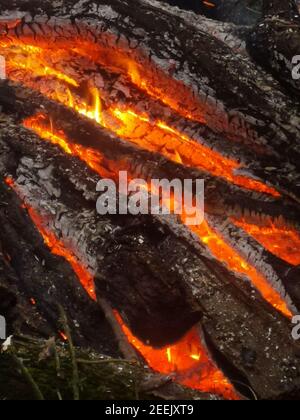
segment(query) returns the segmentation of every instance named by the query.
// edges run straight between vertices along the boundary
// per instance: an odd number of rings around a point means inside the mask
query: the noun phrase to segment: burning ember
[[[148,115],[139,113],[135,110],[123,105],[119,106],[106,104],[102,108],[102,102],[109,100],[102,91],[103,99],[97,87],[93,86],[88,87],[88,102],[78,94],[79,82],[74,78],[59,70],[52,67],[47,61],[51,55],[51,60],[58,61],[57,65],[61,68],[67,53],[59,50],[55,53],[56,59],[46,49],[32,46],[13,45],[0,51],[7,58],[7,65],[8,77],[15,81],[21,82],[31,88],[39,91],[49,98],[59,102],[85,116],[92,119],[121,137],[147,150],[160,153],[169,159],[186,166],[203,170],[211,174],[225,179],[230,182],[243,188],[279,197],[280,195],[275,189],[266,185],[260,181],[234,173],[241,168],[240,164],[234,160],[226,157],[204,145],[181,133],[164,122],[160,120],[153,121]],[[140,81],[141,88],[145,85]]]
[[[192,330],[178,343],[166,348],[160,349],[156,349],[143,344],[139,339],[132,334],[130,330],[124,323],[119,314],[115,310],[115,315],[125,334],[131,344],[144,358],[152,369],[163,374],[174,374],[174,380],[191,388],[199,390],[208,393],[210,392],[222,396],[227,399],[239,399],[236,392],[231,384],[211,360],[206,349],[201,342],[199,334],[196,327]],[[36,210],[26,204],[24,204],[32,221],[43,238],[46,246],[48,246],[52,253],[62,257],[70,264],[82,285],[92,299],[96,300],[93,277],[78,261],[72,252],[59,240],[55,236],[50,230],[45,227],[48,223],[40,216]],[[11,177],[7,178],[5,183],[19,194],[18,189]],[[65,333],[60,330],[59,334],[65,342],[67,338]],[[36,304],[34,298],[31,304]]]
[[[242,275],[245,275],[252,283],[265,299],[268,302],[275,308],[291,319],[292,314],[286,303],[280,295],[269,283],[265,277],[236,251],[230,246],[226,242],[221,235],[217,233],[211,228],[207,222],[205,222],[200,225],[191,229],[199,236],[200,240],[206,244],[212,253],[218,260],[222,262],[231,270]]]
[[[205,392],[209,392],[223,396],[227,399],[233,400],[240,399],[230,383],[211,360],[199,337],[199,333],[196,327],[186,334],[178,343],[171,346],[160,349],[156,349],[141,342],[138,338],[134,336],[130,330],[124,323],[120,315],[116,312],[115,315],[130,343],[140,352],[147,362],[150,367],[159,372],[165,374],[174,374],[175,380],[189,387]]]
[[[252,283],[267,301],[274,307],[286,316],[290,318],[292,314],[287,305],[278,292],[274,290],[265,277],[260,273],[223,239],[221,235],[213,230],[205,220],[201,225],[189,228],[198,236],[201,241],[207,245],[211,252],[218,260],[222,262],[231,270],[249,278]],[[57,133],[50,124],[46,116],[39,115],[28,119],[24,123],[25,126],[35,131],[40,137],[60,146],[63,150],[80,158],[91,168],[95,170],[100,176],[108,175],[106,170],[101,166],[102,158],[100,154],[94,150],[85,148],[74,144],[68,140],[65,134],[61,132]],[[172,209],[176,207],[174,203],[170,203],[168,207]],[[183,215],[182,220],[185,224],[185,215]]]
[[[112,357],[121,353],[130,362],[123,345],[136,356],[141,356],[153,371],[169,376],[177,384],[232,400],[241,399],[219,364],[224,363],[241,378],[240,385],[262,398],[282,396],[300,386],[298,348],[292,340],[290,328],[292,313],[300,304],[298,285],[291,284],[300,264],[300,232],[296,230],[299,207],[298,185],[291,186],[293,179],[298,179],[296,139],[300,132],[295,123],[299,117],[288,94],[248,60],[236,60],[236,51],[244,52],[244,43],[230,25],[207,23],[207,32],[184,11],[163,9],[147,0],[139,0],[145,11],[146,21],[153,18],[158,30],[148,22],[144,28],[135,14],[130,15],[129,1],[97,2],[96,18],[89,2],[78,2],[73,15],[66,3],[60,17],[56,6],[44,15],[27,16],[6,22],[9,11],[0,21],[0,56],[5,59],[8,82],[2,82],[0,124],[4,133],[0,140],[0,168],[4,181],[20,198],[33,224],[28,224],[13,193],[3,185],[0,190],[4,208],[11,202],[17,213],[7,216],[1,208],[0,221],[8,220],[7,230],[13,237],[7,247],[0,242],[0,272],[3,266],[15,284],[24,282],[27,307],[38,314],[44,302],[52,309],[58,304],[69,311],[64,326],[55,326],[60,338],[72,347],[87,345]],[[116,181],[124,171],[128,181],[142,178],[146,200],[158,196],[157,205],[169,209],[173,217],[158,217],[156,212],[136,218],[123,212],[102,213],[95,205],[97,178]],[[150,179],[160,177],[168,180],[177,177],[176,181],[205,179],[205,211],[203,224],[191,225],[184,192],[180,198],[172,190],[166,199],[160,191],[152,191]],[[43,242],[37,240],[28,252],[36,270],[18,260],[32,235],[36,236],[35,227],[51,253],[64,259],[74,271],[84,291],[65,263],[57,268],[39,262],[36,242],[47,256]],[[101,343],[93,327],[102,323],[111,339]],[[19,247],[15,223],[16,215],[26,233]],[[74,396],[79,396],[81,386],[74,360]],[[202,333],[202,327],[220,362],[214,361]],[[295,178],[287,179],[285,163],[295,170]],[[214,1],[201,1],[204,8],[217,9]],[[31,279],[33,272],[37,278],[47,278],[42,285]],[[79,319],[80,305],[90,309]],[[180,24],[178,37],[170,31]],[[196,49],[199,55],[190,60],[189,54]],[[52,292],[43,301],[44,288]],[[288,143],[291,149],[279,160]],[[170,28],[160,34],[170,18]],[[44,307],[45,327],[47,332],[47,311]],[[195,202],[197,195],[193,192],[189,198]],[[29,288],[26,281],[40,287]],[[24,264],[26,276],[20,276]],[[68,317],[74,324],[68,329]],[[193,41],[192,31],[199,32]],[[219,67],[225,73],[216,74]]]
[[[245,230],[248,234],[252,236],[268,250],[276,256],[292,265],[296,266],[300,265],[300,257],[299,253],[300,245],[300,236],[299,232],[291,228],[275,226],[277,224],[272,224],[263,226],[259,226],[247,223],[245,221],[235,220],[234,223],[238,226]]]

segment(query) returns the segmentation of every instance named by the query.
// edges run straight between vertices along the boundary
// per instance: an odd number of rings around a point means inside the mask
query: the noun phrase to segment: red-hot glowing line
[[[24,203],[29,215],[39,232],[43,238],[45,245],[50,249],[53,254],[64,258],[70,264],[80,281],[82,285],[86,290],[92,299],[96,299],[94,283],[93,277],[79,261],[71,250],[67,249],[63,242],[58,239],[53,232],[50,231],[45,225],[43,218],[38,214],[36,210]],[[11,178],[6,178],[6,183],[13,189],[18,193],[18,190]]]
[[[267,302],[268,302],[285,316],[289,318],[293,315],[287,304],[277,291],[272,287],[264,276],[235,250],[231,247],[221,235],[213,230],[205,220],[201,225],[195,226],[190,226],[190,229],[199,237],[202,242],[206,244],[212,253],[218,260],[226,265],[230,270],[242,275],[247,276],[255,287],[261,294]]]
[[[229,269],[250,279],[252,283],[265,299],[270,304],[284,315],[291,318],[292,314],[284,300],[280,295],[268,282],[266,278],[262,275],[223,239],[221,235],[213,230],[205,220],[201,225],[195,226],[190,226],[190,228],[209,249],[218,260],[226,265]],[[40,115],[27,119],[24,124],[40,135],[40,137],[59,145],[66,151],[72,152],[81,159],[99,174],[103,173],[101,166],[102,158],[97,159],[97,152],[91,152],[87,153],[87,149],[81,146],[77,146],[69,142],[65,134],[61,132],[53,134],[53,128],[49,127],[49,123],[46,117]],[[173,196],[170,203],[164,201],[164,205],[171,210],[177,207]],[[186,217],[183,213],[181,222],[186,223]],[[93,158],[91,161],[91,155]]]
[[[78,260],[72,252],[66,248],[62,241],[58,240],[54,234],[49,230],[45,228],[42,219],[34,209],[27,206],[28,212],[32,220],[43,238],[45,243],[49,248],[53,254],[62,257],[69,262],[75,273],[79,279],[82,285],[86,290],[92,299],[96,299],[94,283],[94,279],[92,275],[86,270],[84,266],[80,264]]]
[[[119,119],[123,123],[121,127],[114,130],[118,135],[148,150],[155,152],[159,152],[169,159],[187,166],[204,170],[213,175],[221,177],[234,184],[247,189],[269,194],[275,197],[281,196],[275,189],[266,185],[262,182],[244,176],[236,175],[234,172],[242,166],[239,163],[232,159],[227,158],[206,146],[198,143],[162,121],[151,122],[148,116],[138,114],[132,110],[115,108],[112,114]],[[165,145],[162,150],[162,145]]]
[[[60,331],[59,330],[59,334],[63,341],[68,341],[68,337],[67,336],[64,332]]]
[[[275,224],[263,226],[258,226],[244,222],[243,220],[233,220],[234,224],[242,229],[252,236],[269,251],[281,259],[292,265],[296,266],[300,265],[300,233],[294,229],[276,226]]]

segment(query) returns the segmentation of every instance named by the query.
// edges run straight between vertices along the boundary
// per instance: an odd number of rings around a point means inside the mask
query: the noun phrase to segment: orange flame
[[[235,175],[235,171],[242,166],[235,160],[228,158],[172,128],[164,122],[159,120],[154,122],[146,115],[142,115],[129,108],[109,106],[103,114],[99,91],[94,87],[90,87],[90,93],[93,98],[93,104],[89,104],[71,92],[70,87],[78,87],[77,81],[73,78],[47,64],[48,55],[45,49],[25,45],[17,45],[18,54],[14,53],[14,48],[3,50],[7,60],[7,67],[8,77],[40,91],[49,98],[55,100],[102,125],[116,134],[140,147],[153,152],[158,152],[174,162],[205,171],[215,176],[223,178],[228,181],[243,188],[279,197],[281,195],[276,190],[260,181],[241,175]],[[38,82],[41,76],[46,78],[50,76],[56,79],[55,85]],[[60,82],[65,82],[69,87],[59,86]]]
[[[211,360],[206,349],[201,342],[197,328],[194,328],[183,337],[177,344],[159,349],[154,348],[141,342],[138,338],[134,336],[130,330],[124,323],[120,315],[115,311],[115,315],[125,334],[128,340],[133,346],[144,358],[152,369],[163,374],[175,374],[175,380],[188,387],[204,392],[210,392],[224,397],[233,400],[239,399],[234,389],[228,380],[224,375]]]
[[[44,114],[38,114],[34,116],[27,118],[23,123],[25,127],[32,130],[38,134],[42,139],[50,141],[53,144],[60,146],[64,152],[70,155],[76,156],[88,164],[89,167],[99,174],[103,176],[102,165],[101,167],[102,157],[100,153],[93,149],[85,148],[82,146],[69,142],[64,133],[61,131],[54,132],[52,127],[48,119]]]

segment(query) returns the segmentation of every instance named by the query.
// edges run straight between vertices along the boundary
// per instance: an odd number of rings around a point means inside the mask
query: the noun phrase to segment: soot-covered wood
[[[89,39],[91,49],[98,49],[100,60],[109,51],[117,51],[126,60],[134,60],[140,72],[148,82],[177,100],[177,106],[180,111],[190,113],[194,118],[206,119],[206,124],[226,142],[234,141],[242,144],[249,148],[260,148],[262,157],[271,157],[276,171],[268,172],[269,166],[253,163],[251,169],[276,185],[277,173],[285,174],[287,182],[292,183],[288,176],[286,166],[282,164],[282,158],[289,162],[288,171],[294,173],[294,178],[298,179],[299,169],[299,116],[297,106],[281,89],[272,78],[261,71],[252,61],[235,53],[230,47],[206,32],[199,30],[195,31],[195,26],[171,11],[161,10],[158,3],[152,6],[148,0],[135,0],[136,4],[134,8],[131,1],[103,0],[96,2],[76,3],[68,2],[61,7],[57,6],[48,8],[48,3],[33,12],[29,2],[28,11],[35,15],[32,20],[27,16],[27,23],[18,29],[11,29],[8,36],[18,34],[21,40],[24,33],[32,33],[30,28],[37,21],[35,38],[42,41],[45,37],[44,33],[50,34],[56,45],[70,41],[74,43],[76,39]],[[42,14],[43,7],[48,15],[53,13],[59,19],[50,21]],[[117,59],[113,59],[114,66],[124,72]],[[294,183],[295,195],[299,195],[298,184]],[[170,59],[172,63],[172,78],[170,78]],[[184,86],[184,84],[193,90],[194,94]],[[54,34],[54,25],[57,29]]]
[[[257,24],[248,40],[248,49],[255,60],[269,71],[273,73],[275,77],[299,99],[300,85],[298,74],[296,70],[296,65],[299,61],[293,61],[294,57],[299,56],[300,30],[300,18],[298,10],[294,0],[284,2],[264,0],[264,18]],[[293,77],[293,68],[295,68],[295,74]]]
[[[84,222],[86,232],[94,232],[84,240],[90,241],[90,262],[96,254],[96,285],[101,297],[105,297],[124,317],[136,334],[155,343],[166,343],[176,339],[198,320],[202,318],[202,324],[208,336],[208,340],[225,370],[229,371],[233,377],[249,383],[257,395],[264,398],[277,398],[285,394],[296,395],[298,385],[294,373],[298,368],[298,347],[290,337],[290,323],[274,310],[242,279],[229,273],[218,263],[212,260],[194,240],[169,229],[171,225],[156,220],[109,217],[103,219],[95,215],[95,202],[93,196],[97,179],[82,163],[59,152],[57,148],[40,141],[33,135],[13,125],[2,130],[2,141],[10,152],[9,171],[12,176],[19,176],[17,183],[32,204],[37,204],[43,213],[52,208],[58,216],[49,225],[56,232],[65,232],[72,237],[78,237],[78,231]],[[53,185],[53,192],[59,183],[62,194],[55,200],[49,188],[45,189],[45,177],[39,178],[42,162],[46,169],[55,162],[55,172],[48,171],[47,185]],[[180,317],[174,317],[174,308],[180,311]],[[270,352],[265,352],[265,346],[270,347]],[[7,119],[6,128],[11,123]],[[3,152],[1,161],[5,163]]]

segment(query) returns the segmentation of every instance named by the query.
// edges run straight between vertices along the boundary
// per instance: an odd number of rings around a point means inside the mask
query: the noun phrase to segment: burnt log
[[[175,7],[189,11],[191,10],[198,14],[203,14],[211,19],[216,19],[225,22],[232,22],[239,25],[253,25],[261,15],[262,9],[262,0],[213,0],[209,2],[193,0],[163,0],[163,2],[168,3],[170,6]]]
[[[49,118],[58,131],[62,130],[67,136],[70,142],[100,152],[99,161],[105,158],[105,168],[99,169],[101,177],[106,174],[114,178],[118,176],[119,170],[126,170],[134,177],[148,180],[155,179],[194,179],[205,179],[205,210],[208,214],[219,215],[226,213],[227,217],[243,217],[247,221],[256,223],[265,219],[273,221],[283,217],[286,223],[298,227],[299,219],[299,209],[289,199],[273,197],[238,187],[220,178],[214,177],[203,170],[178,164],[165,158],[158,152],[152,152],[140,148],[138,143],[128,143],[108,130],[83,117],[78,116],[75,112],[46,99],[42,96],[14,84],[1,83],[0,88],[0,97],[3,109],[14,116],[17,108],[18,117],[16,122],[22,122],[25,118],[41,112]],[[287,191],[287,196],[293,196],[293,191]],[[68,123],[76,119],[76,125]],[[284,176],[280,182],[286,181]]]
[[[75,80],[64,77],[64,82],[79,96],[84,94],[86,83],[85,73],[89,73],[95,81],[98,71],[102,78],[103,114],[114,105],[130,106],[136,112],[141,108],[151,123],[160,116],[170,131],[192,132],[196,143],[189,144],[189,154],[196,153],[197,145],[216,148],[227,156],[241,155],[246,165],[238,170],[251,172],[252,179],[277,187],[282,195],[258,193],[182,160],[176,163],[163,148],[152,150],[151,138],[144,134],[146,148],[119,131],[102,127],[97,114],[93,121],[57,103],[59,99],[46,94],[53,80],[43,89],[44,76],[29,76],[20,70],[16,80],[40,91],[42,96],[12,83],[1,83],[0,155],[1,195],[0,220],[2,224],[0,266],[4,272],[5,294],[9,283],[13,281],[19,300],[31,314],[34,309],[41,318],[35,328],[46,328],[45,336],[58,330],[56,303],[60,303],[71,320],[75,343],[111,354],[118,351],[111,326],[104,320],[103,308],[108,320],[112,318],[112,309],[117,310],[134,335],[146,345],[168,346],[181,341],[192,327],[198,339],[204,330],[203,346],[210,358],[235,383],[243,383],[260,398],[299,398],[299,345],[292,339],[290,317],[299,306],[299,286],[293,284],[297,274],[291,265],[277,258],[235,224],[233,218],[241,216],[253,223],[280,219],[284,226],[299,224],[299,185],[294,186],[289,176],[299,178],[299,113],[297,106],[284,90],[245,56],[236,55],[234,44],[223,42],[220,27],[215,37],[209,25],[203,31],[195,20],[189,22],[189,16],[145,0],[124,0],[102,0],[97,2],[44,2],[35,12],[36,2],[20,1],[18,12],[6,11],[0,23],[1,52],[8,55],[14,47],[25,45],[33,52],[35,48],[67,50],[61,65],[66,65]],[[179,179],[205,179],[206,206],[204,225],[189,229],[179,217],[114,215],[99,216],[96,211],[96,184],[102,176],[114,179],[122,168],[133,177]],[[51,124],[47,131],[28,125],[36,134],[22,126],[24,117],[36,118],[37,111]],[[82,270],[76,271],[69,256],[55,257],[55,247],[49,247],[49,237],[62,244]],[[12,320],[19,302],[12,300],[6,312]],[[99,306],[91,299],[94,279]],[[74,44],[80,50],[72,64]],[[31,308],[27,300],[36,298],[38,304]],[[217,253],[209,242],[213,239],[217,244]],[[6,2],[1,2],[4,8],[12,9]],[[7,213],[7,206],[12,206],[13,212]],[[237,258],[239,266],[232,264]]]
[[[163,159],[160,155],[146,152],[135,148],[113,137],[110,133],[87,120],[60,106],[41,99],[29,92],[22,90],[14,96],[8,95],[14,108],[17,99],[19,113],[30,113],[35,112],[28,106],[30,97],[30,103],[35,110],[42,106],[44,111],[47,107],[50,112],[52,124],[67,134],[70,141],[85,147],[91,147],[95,150],[94,161],[95,163],[96,152],[100,152],[97,172],[102,176],[108,176],[113,179],[117,180],[119,170],[127,171],[130,177],[147,179],[167,179],[171,180],[175,177],[180,179],[201,178],[205,179],[205,211],[208,216],[221,215],[221,219],[212,225],[224,236],[224,227],[230,232],[228,239],[230,241],[230,234],[235,238],[239,237],[239,242],[250,244],[251,238],[238,230],[237,235],[232,233],[236,230],[225,218],[242,216],[246,220],[259,224],[264,220],[275,220],[279,216],[285,215],[285,224],[297,222],[298,212],[281,200],[270,200],[270,198],[259,200],[248,193],[243,197],[242,192],[233,188],[231,184],[227,185],[200,172],[190,171]],[[293,306],[299,307],[298,295],[294,293],[290,296],[288,292],[290,282],[286,282],[285,273],[290,267],[283,263],[274,264],[274,260],[266,254],[271,263],[265,260],[263,247],[254,243],[248,248],[234,246],[245,259],[250,261],[261,271],[280,294]],[[19,140],[18,144],[11,140],[15,134],[19,138],[22,132],[12,133],[11,129],[3,129],[3,135],[7,142],[20,153],[28,155],[29,151],[29,145]],[[84,191],[86,197],[95,197],[94,191]],[[76,128],[67,122],[73,119],[77,121]],[[29,154],[36,156],[35,147]],[[278,271],[273,269],[272,265],[279,265]],[[74,249],[82,248],[82,243],[79,247],[74,244]],[[85,254],[84,261],[89,260],[89,256]],[[27,102],[21,101],[25,94]],[[96,265],[95,261],[92,265],[95,271]],[[21,172],[28,173],[24,167]],[[89,245],[85,245],[84,249],[89,249]],[[60,230],[58,236],[64,235]],[[25,162],[25,166],[31,165]],[[79,258],[83,257],[79,252]],[[92,236],[89,241],[93,241]]]
[[[291,164],[290,171],[297,172],[299,159],[298,130],[298,109],[290,98],[280,89],[278,85],[249,60],[233,53],[232,49],[209,34],[199,30],[195,34],[195,28],[169,11],[157,11],[157,7],[138,1],[135,9],[131,4],[115,1],[109,2],[88,3],[83,6],[66,4],[61,10],[56,7],[52,14],[60,17],[49,20],[42,16],[24,16],[24,25],[10,29],[3,23],[3,39],[23,39],[34,45],[51,45],[50,40],[57,47],[76,42],[82,43],[96,62],[126,75],[137,85],[165,102],[182,115],[189,115],[195,120],[203,122],[225,142],[234,141],[250,149],[260,149],[261,156],[273,161],[277,173],[286,173],[286,168],[280,160],[283,156]],[[276,183],[276,177],[267,170],[270,166],[260,164],[251,167],[254,172],[258,171],[271,183]],[[161,34],[160,28],[169,33],[171,40],[179,22],[183,27],[176,40],[176,44],[166,43]],[[148,17],[149,31],[145,28],[144,15]],[[142,36],[137,35],[137,28],[141,29]],[[124,22],[124,14],[129,18]],[[161,92],[169,92],[162,97]],[[49,15],[47,3],[45,9]],[[238,95],[231,94],[238,91]]]
[[[298,97],[300,88],[300,77],[297,65],[300,61],[296,59],[300,54],[299,50],[300,34],[300,18],[297,6],[293,0],[284,2],[276,1],[264,1],[264,17],[257,25],[254,29],[247,43],[249,51],[255,60],[269,71],[287,88]]]
[[[2,129],[2,138],[7,148],[12,147],[13,154],[7,162],[16,162],[9,168],[23,194],[31,205],[36,205],[44,216],[48,216],[48,226],[75,248],[88,268],[94,267],[98,292],[108,300],[124,316],[134,333],[156,345],[173,342],[198,320],[202,317],[202,325],[207,334],[207,340],[222,362],[223,369],[243,382],[249,383],[260,398],[278,398],[287,395],[296,395],[296,379],[291,377],[298,362],[296,357],[298,346],[290,337],[290,323],[269,306],[245,280],[229,272],[203,249],[203,245],[192,239],[185,239],[183,233],[175,227],[170,231],[173,222],[166,225],[160,221],[128,218],[97,218],[95,211],[95,186],[98,178],[73,157],[68,157],[53,146],[47,144],[24,130],[17,134],[10,122],[10,129]],[[53,193],[59,188],[64,190],[68,186],[68,194],[59,194],[55,200]],[[250,365],[245,353],[254,351],[256,356]],[[181,317],[174,317],[174,308],[181,311]],[[124,264],[133,268],[130,275]],[[49,219],[49,212],[56,215],[54,219]],[[287,380],[282,384],[283,371]],[[83,259],[84,249],[89,259]],[[265,346],[270,346],[270,353],[265,351]],[[271,325],[274,336],[269,337]],[[287,374],[286,362],[291,367]],[[55,165],[55,171],[46,169]],[[91,246],[86,247],[83,241]]]
[[[0,237],[2,261],[1,268],[1,286],[7,292],[3,295],[4,299],[1,304],[1,313],[7,317],[8,326],[10,334],[22,333],[46,338],[52,335],[59,337],[59,331],[63,332],[59,320],[58,303],[64,308],[70,320],[70,324],[76,345],[86,348],[93,348],[104,353],[114,355],[118,354],[115,338],[98,306],[90,300],[69,265],[63,259],[51,254],[36,230],[18,198],[4,183],[2,178],[0,188],[1,200],[0,219],[2,228]],[[106,340],[102,340],[105,333]]]

